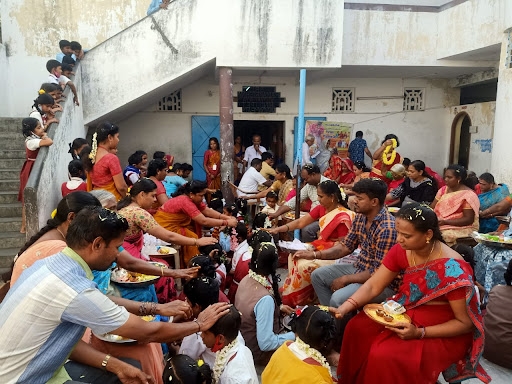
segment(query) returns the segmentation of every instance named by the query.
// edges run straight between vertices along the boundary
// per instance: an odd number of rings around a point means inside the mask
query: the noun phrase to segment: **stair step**
[[[18,231],[21,227],[22,220],[21,217],[0,217],[0,233],[3,232],[13,232]]]
[[[6,131],[13,132],[20,132],[21,134],[22,124],[22,119],[20,118],[0,118],[0,130],[6,132]]]
[[[20,171],[20,169],[11,168],[3,169],[0,168],[0,180],[14,180],[19,179]]]
[[[6,131],[1,128],[4,128],[0,126],[0,137],[1,139],[20,140],[25,141],[25,138],[21,132],[22,131],[18,132]]]
[[[18,191],[0,191],[0,204],[14,203],[18,203]]]
[[[22,213],[22,204],[19,202],[15,203],[7,203],[0,204],[0,217],[6,218],[11,217],[21,217]]]
[[[0,249],[18,248],[19,250],[26,242],[26,234],[19,233],[19,229],[15,232],[13,231],[0,233]]]
[[[21,247],[17,248],[10,248],[0,249],[0,268],[10,268],[12,265],[15,256],[21,248]]]
[[[26,151],[24,149],[20,149],[18,150],[12,150],[4,151],[2,152],[2,156],[0,160],[0,162],[6,159],[21,159],[25,160],[26,155]]]
[[[8,179],[6,180],[0,180],[0,191],[18,191],[20,187],[20,180],[18,179]]]
[[[25,145],[23,137],[19,138],[6,138],[0,137],[0,149],[2,152],[8,150],[23,150]]]
[[[23,159],[19,158],[21,159],[6,159],[0,160],[0,169],[14,169],[21,170],[22,167],[25,161],[24,157]],[[3,154],[6,151],[2,151]]]

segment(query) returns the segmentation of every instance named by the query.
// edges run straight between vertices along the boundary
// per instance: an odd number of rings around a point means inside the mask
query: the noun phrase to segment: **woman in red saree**
[[[365,304],[402,272],[405,276],[398,292],[392,299],[404,306],[412,322],[399,324],[398,328],[387,327],[375,322],[362,311],[350,320],[345,331],[338,368],[339,383],[362,384],[378,383],[389,384],[435,384],[441,372],[447,382],[456,382],[475,377],[486,383],[491,380],[479,363],[484,341],[483,325],[470,265],[456,252],[443,243],[435,213],[427,206],[411,202],[397,212],[396,227],[398,234],[398,242],[386,255],[381,266],[369,280],[338,308],[330,308],[339,318]]]
[[[395,149],[391,152],[385,155],[385,151],[388,146],[393,146],[393,140],[397,141],[396,142],[396,147],[400,146],[399,145],[399,141],[396,135],[392,134],[385,135],[385,137],[380,147],[374,152],[372,169],[369,177],[376,177],[381,179],[388,184],[393,180],[393,176],[391,172],[391,167],[396,164],[401,164],[403,160]]]
[[[221,160],[220,148],[219,143],[217,138],[213,137],[209,139],[209,149],[205,151],[203,164],[206,174],[208,189],[213,189],[217,190],[221,188],[221,176],[220,172]]]
[[[324,176],[334,181],[339,185],[344,184],[351,184],[355,178],[355,174],[353,170],[353,164],[351,160],[347,158],[341,158],[338,154],[333,154],[329,161],[329,166],[324,173]]]
[[[322,250],[331,248],[335,242],[344,237],[347,233],[355,216],[354,212],[347,209],[339,187],[335,181],[329,180],[318,184],[318,199],[320,204],[304,216],[285,225],[268,230],[271,234],[275,234],[296,229],[300,229],[318,220],[320,228],[320,237],[309,245],[320,254]],[[282,294],[283,303],[290,306],[306,305],[314,301],[316,297],[311,281],[311,273],[316,269],[323,266],[333,264],[335,260],[324,260],[316,259],[312,260],[302,259],[296,259],[290,254],[288,258],[288,267],[289,273],[284,283]]]
[[[119,140],[119,127],[108,122],[105,122],[98,125],[96,131],[93,135],[91,148],[89,148],[90,152],[83,151],[82,160],[84,165],[84,169],[87,173],[87,181],[88,191],[99,189],[103,189],[112,193],[118,201],[125,197],[128,189],[123,174],[119,159],[115,154]]]

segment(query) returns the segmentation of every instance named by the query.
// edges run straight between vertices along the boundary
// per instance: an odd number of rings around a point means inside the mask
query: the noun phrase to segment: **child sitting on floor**
[[[68,170],[69,182],[64,182],[61,187],[62,198],[72,192],[79,191],[83,191],[87,192],[87,184],[83,181],[84,173],[82,161],[78,159],[73,159],[68,165]]]
[[[277,205],[278,197],[276,193],[272,191],[271,191],[267,193],[266,198],[266,203],[265,207],[261,210],[261,213],[269,214],[271,213],[275,213],[280,207],[281,206]],[[271,220],[272,226],[277,226],[277,222],[281,219],[280,215],[278,218]]]
[[[232,383],[243,384],[257,384],[259,383],[254,364],[252,353],[245,345],[240,343],[240,338],[241,316],[238,310],[233,306],[231,306],[228,313],[223,316],[208,330],[201,333],[203,344],[217,354],[213,367],[213,379],[216,384],[228,384]]]
[[[199,246],[199,251],[204,255],[208,255],[213,261],[215,268],[216,275],[216,279],[219,283],[221,292],[224,292],[226,280],[227,271],[224,262],[225,258],[225,254],[223,250],[221,245],[218,243],[216,244],[200,247]]]
[[[168,358],[164,371],[162,379],[163,379],[163,383],[182,384],[211,384],[212,382],[210,366],[201,360],[197,361],[186,355],[181,354]]]

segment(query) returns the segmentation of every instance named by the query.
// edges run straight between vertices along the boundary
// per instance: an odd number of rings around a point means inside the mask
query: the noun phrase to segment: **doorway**
[[[464,166],[467,170],[469,163],[470,148],[471,138],[470,128],[471,124],[471,120],[469,116],[466,112],[461,112],[456,115],[452,123],[450,153],[450,164],[458,164]]]
[[[239,135],[242,139],[242,145],[247,148],[252,145],[252,136],[256,134],[260,135],[262,140],[261,145],[274,154],[275,164],[278,164],[284,162],[286,151],[284,143],[284,121],[251,120],[234,120],[234,139]]]

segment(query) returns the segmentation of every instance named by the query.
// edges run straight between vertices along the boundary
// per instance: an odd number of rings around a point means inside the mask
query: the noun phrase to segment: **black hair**
[[[267,200],[268,198],[275,199],[277,202],[278,198],[278,195],[273,191],[269,191],[266,196]]]
[[[153,155],[153,159],[164,159],[165,156],[165,152],[161,151],[155,151]]]
[[[410,158],[404,157],[406,158],[403,158],[402,164],[404,167],[408,167],[411,163],[411,162]]]
[[[364,172],[368,172],[371,170],[367,168],[364,162],[353,162],[354,166],[358,168],[358,169],[363,171]]]
[[[35,130],[40,122],[38,119],[30,117],[22,119],[22,133],[24,137],[28,137],[32,135],[34,130]]]
[[[96,139],[98,144],[106,141],[110,135],[114,136],[115,134],[119,133],[119,128],[118,126],[107,121],[106,121],[99,124],[98,125],[96,129],[96,133],[97,135]]]
[[[222,256],[224,252],[222,246],[218,243],[214,243],[216,244],[212,244],[199,247],[199,251],[202,255],[206,255],[210,257],[215,263],[220,264],[221,264],[221,256]],[[212,254],[213,251],[213,255]]]
[[[44,113],[39,109],[39,105],[52,105],[52,107],[55,103],[55,101],[52,96],[46,93],[43,93],[38,96],[34,101],[33,107],[35,107],[38,112],[42,115],[44,115]]]
[[[307,164],[302,167],[303,171],[304,170],[309,174],[307,175],[316,174],[320,174],[321,172],[318,166],[313,164]]]
[[[142,162],[142,154],[135,152],[128,157],[128,164],[131,165],[136,165]]]
[[[239,237],[246,241],[248,234],[246,225],[243,223],[239,222],[235,228],[236,234],[237,232],[237,237]]]
[[[62,65],[59,61],[52,59],[46,62],[46,68],[49,73],[51,73],[53,69],[57,68],[62,66]]]
[[[326,311],[316,306],[308,306],[301,311],[300,315],[292,314],[290,324],[292,331],[304,342],[320,352],[324,355],[329,352],[329,348],[336,334],[336,328],[334,318]]]
[[[219,318],[213,326],[208,330],[216,336],[218,335],[222,335],[230,342],[237,338],[241,325],[241,316],[239,312],[233,304],[228,310],[228,313]]]
[[[265,222],[267,218],[267,214],[262,212],[260,212],[254,216],[252,226],[253,230],[259,229],[262,228],[268,228],[270,227],[265,227]]]
[[[59,43],[60,50],[61,49],[67,46],[71,46],[71,43],[67,40],[60,40]]]
[[[181,170],[186,171],[193,171],[193,166],[187,163],[182,163],[181,166]]]
[[[48,93],[61,89],[59,85],[58,84],[50,83],[43,83],[40,88],[40,90],[42,90],[46,93]]]
[[[209,204],[208,202],[208,207],[222,214],[223,212],[224,204],[223,199],[223,195],[221,190],[216,190],[215,192],[211,194],[211,198]]]
[[[147,152],[143,150],[137,150],[133,153],[138,154],[140,154],[142,156],[147,155]]]
[[[391,139],[395,139],[397,144],[397,147],[399,147],[400,143],[397,136],[394,134],[387,134],[381,144],[382,144],[386,141]]]
[[[167,163],[162,159],[153,159],[148,163],[147,170],[147,177],[156,176],[157,173],[167,168]]]
[[[357,131],[355,135],[357,138],[362,138],[363,136],[363,132],[361,131]]]
[[[504,274],[504,278],[507,285],[511,286],[512,284],[512,259],[511,259],[508,264],[507,268]]]
[[[78,249],[84,247],[93,242],[96,238],[101,237],[107,245],[113,240],[119,238],[125,234],[129,227],[127,220],[113,211],[97,206],[90,206],[84,208],[77,214],[69,226],[66,237],[66,242],[69,247],[73,249]]]
[[[286,174],[286,179],[290,179],[294,178],[292,177],[290,169],[286,164],[282,163],[276,166],[276,171],[280,173],[285,172]]]
[[[459,179],[461,183],[474,190],[474,188],[476,184],[474,180],[470,179],[468,179],[467,172],[467,171],[464,166],[457,164],[451,164],[445,169],[445,173],[449,170],[453,172],[456,178]],[[477,182],[478,184],[478,179]]]
[[[62,59],[62,68],[64,71],[64,65],[75,65],[76,61],[71,55],[64,55],[64,57]]]
[[[377,198],[381,206],[383,205],[386,197],[388,188],[386,184],[383,180],[375,178],[370,179],[363,179],[355,183],[352,189],[353,192],[360,194],[365,194],[371,199]]]
[[[63,64],[62,66],[62,70],[63,72],[68,71],[73,71],[73,67],[69,64]]]
[[[258,158],[255,158],[251,160],[251,167],[255,167],[260,165],[262,164],[262,160]]]
[[[180,163],[175,163],[170,167],[170,171],[174,172],[174,173],[178,171],[178,170],[182,170],[183,168],[182,169],[182,164]]]
[[[210,277],[214,279],[216,278],[216,268],[214,264],[212,259],[207,255],[197,255],[190,259],[188,263],[188,268],[195,267],[200,267],[198,274],[198,276],[205,276]]]
[[[212,149],[210,147],[210,142],[213,141],[215,142],[217,146],[217,150],[220,150],[220,145],[218,139],[215,137],[210,137],[208,143],[209,143],[208,145],[208,149]]]
[[[486,172],[482,174],[481,174],[479,178],[486,182],[490,184],[494,184],[495,182],[494,176],[490,173]]]
[[[279,289],[278,285],[279,279],[276,273],[278,260],[277,249],[272,243],[266,242],[260,244],[253,249],[252,257],[250,263],[250,269],[255,272],[263,276],[271,276],[272,280],[272,285],[274,293],[274,298],[278,306],[280,306],[282,302],[279,293]]]
[[[191,193],[196,194],[201,192],[207,189],[207,183],[204,181],[194,180],[192,181],[187,183],[179,187],[178,190],[171,196],[176,197],[182,195],[188,195]]]
[[[405,220],[409,222],[414,226],[415,230],[425,234],[428,230],[432,230],[433,234],[433,240],[437,240],[444,243],[439,227],[437,215],[428,205],[413,202],[403,206],[396,214],[396,218]]]
[[[206,276],[201,276],[190,280],[183,286],[183,292],[193,306],[198,305],[201,309],[201,311],[205,309],[209,306],[219,301],[219,290],[220,290],[218,281],[214,278]]]
[[[208,364],[204,363],[199,367],[198,362],[187,355],[179,354],[168,359],[163,372],[163,383],[182,384],[212,384],[212,376],[211,369]]]
[[[142,192],[149,193],[157,189],[157,187],[153,180],[146,178],[141,178],[132,185],[130,189],[129,194],[120,200],[117,205],[117,209],[120,210],[130,205],[134,198]]]
[[[261,158],[262,162],[268,160],[268,159],[272,159],[273,157],[272,153],[268,152],[264,152],[261,156]]]
[[[81,160],[77,159],[72,159],[68,165],[68,173],[69,173],[71,177],[82,177],[84,172],[83,167]]]
[[[254,231],[249,243],[252,248],[254,249],[258,248],[259,244],[265,242],[271,242],[272,240],[272,236],[266,231],[258,230],[260,231]]]
[[[72,143],[69,143],[69,149],[68,153],[70,153],[73,159],[79,159],[79,154],[75,154],[75,150],[76,151],[80,148],[85,145],[88,145],[88,141],[84,138],[75,138]]]
[[[476,264],[475,259],[475,254],[473,249],[471,246],[464,244],[456,244],[452,246],[452,249],[459,253],[468,264],[470,264],[474,274]]]
[[[235,200],[235,205],[237,206],[239,213],[243,216],[245,216],[247,214],[248,206],[247,199],[237,198]]]
[[[425,163],[421,160],[413,160],[408,166],[413,166],[415,170],[419,172],[421,171],[423,176],[431,180],[432,183],[435,190],[436,190],[438,189],[438,185],[436,179],[427,172]]]
[[[75,41],[71,41],[70,44],[70,46],[73,51],[78,50],[82,50],[82,46],[79,42]]]
[[[224,206],[224,209],[232,216],[236,217],[238,214],[238,208],[236,204],[234,203],[230,204],[228,204]]]
[[[331,180],[327,180],[318,184],[317,188],[321,189],[322,192],[328,195],[334,195],[338,201],[338,203],[345,207],[346,208],[348,208],[346,200],[342,197],[341,191],[338,185],[335,181]]]

